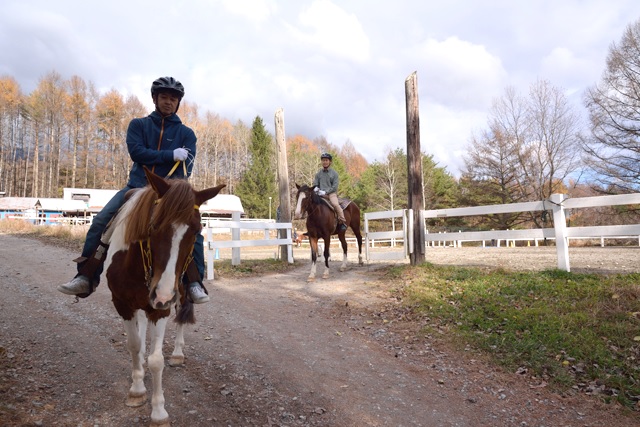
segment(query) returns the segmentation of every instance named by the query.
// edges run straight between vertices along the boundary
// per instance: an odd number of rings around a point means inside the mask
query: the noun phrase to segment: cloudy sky
[[[406,148],[405,79],[416,71],[418,80],[422,149],[457,177],[470,136],[484,128],[492,100],[501,96],[508,85],[525,92],[539,78],[563,89],[580,110],[583,91],[601,78],[610,44],[619,41],[626,27],[640,18],[639,0],[179,0],[172,1],[114,0],[107,2],[59,0],[3,0],[0,18],[0,74],[15,77],[25,93],[30,93],[45,74],[55,70],[66,79],[76,74],[105,92],[113,88],[126,95],[135,94],[152,109],[148,86],[158,76],[171,75],[184,82],[188,100],[233,122],[241,120],[249,125],[258,114],[272,133],[276,109],[284,109],[286,136],[302,135],[310,139],[322,136],[340,147],[347,139],[370,161],[383,160],[389,149]]]

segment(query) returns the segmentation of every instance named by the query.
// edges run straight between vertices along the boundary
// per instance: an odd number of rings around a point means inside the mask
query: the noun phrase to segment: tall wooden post
[[[414,71],[405,81],[406,111],[407,145],[408,187],[408,207],[413,210],[413,250],[410,256],[411,265],[416,265],[425,262],[425,233],[423,217],[423,182],[422,159],[420,144],[419,109],[418,100],[417,75]]]
[[[290,192],[288,174],[288,169],[287,150],[285,138],[284,121],[284,116],[283,109],[279,108],[275,114],[275,132],[277,159],[277,174],[279,193],[279,210],[280,214],[276,222],[291,222],[291,211]],[[284,260],[288,259],[287,246],[283,245],[280,248],[280,259]],[[279,230],[279,238],[287,238],[286,230]]]

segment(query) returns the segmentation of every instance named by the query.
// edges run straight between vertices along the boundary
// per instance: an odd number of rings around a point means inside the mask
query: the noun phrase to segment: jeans
[[[83,257],[90,258],[99,246],[100,240],[108,224],[125,201],[125,195],[132,187],[125,187],[114,195],[114,196],[93,219],[92,223],[87,233],[82,252]],[[204,246],[203,248],[204,236],[199,232],[196,237],[196,241],[194,245],[193,258],[199,273],[201,280],[204,276]],[[101,274],[103,270],[103,264],[100,265],[94,274],[93,281],[97,287],[99,283]],[[79,272],[83,264],[78,262],[77,267]]]

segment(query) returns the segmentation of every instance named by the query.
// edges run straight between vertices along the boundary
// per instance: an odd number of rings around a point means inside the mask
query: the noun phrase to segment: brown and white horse
[[[324,248],[325,270],[322,277],[326,279],[329,275],[330,240],[332,235],[337,234],[343,250],[343,258],[340,271],[344,271],[347,266],[347,243],[345,237],[345,231],[337,231],[337,218],[335,213],[328,203],[314,192],[314,187],[306,185],[300,186],[296,184],[297,188],[295,218],[299,219],[306,213],[306,226],[307,230],[305,234],[310,241],[312,265],[307,281],[314,281],[316,273],[316,263],[318,256],[318,240],[323,238]],[[363,265],[362,250],[362,237],[360,229],[360,208],[353,202],[347,200],[348,204],[342,207],[347,224],[352,230],[356,238],[359,252],[359,265]]]
[[[169,416],[164,406],[165,400],[162,385],[164,362],[162,349],[166,326],[172,307],[176,307],[177,334],[171,364],[180,364],[184,361],[183,349],[184,345],[183,332],[184,323],[194,323],[193,305],[185,296],[184,287],[180,283],[187,266],[192,259],[191,255],[197,233],[201,231],[199,205],[217,195],[224,185],[196,192],[186,180],[166,180],[144,168],[150,185],[140,189],[132,190],[128,195],[128,199],[115,217],[105,264],[106,277],[116,311],[123,319],[127,337],[127,347],[132,357],[132,381],[126,404],[133,407],[143,405],[146,400],[146,389],[144,383],[144,361],[147,326],[149,320],[150,344],[148,366],[152,375],[151,416],[151,426],[170,426]]]

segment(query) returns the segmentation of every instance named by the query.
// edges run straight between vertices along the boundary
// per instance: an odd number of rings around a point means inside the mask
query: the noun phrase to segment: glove
[[[326,191],[322,190],[320,190],[316,193],[318,193],[318,195],[323,196],[326,194]]]
[[[313,191],[316,193],[317,193],[321,190],[317,187],[315,187]]]
[[[188,157],[188,152],[189,151],[184,148],[178,148],[173,151],[173,157],[174,161],[185,161]]]

